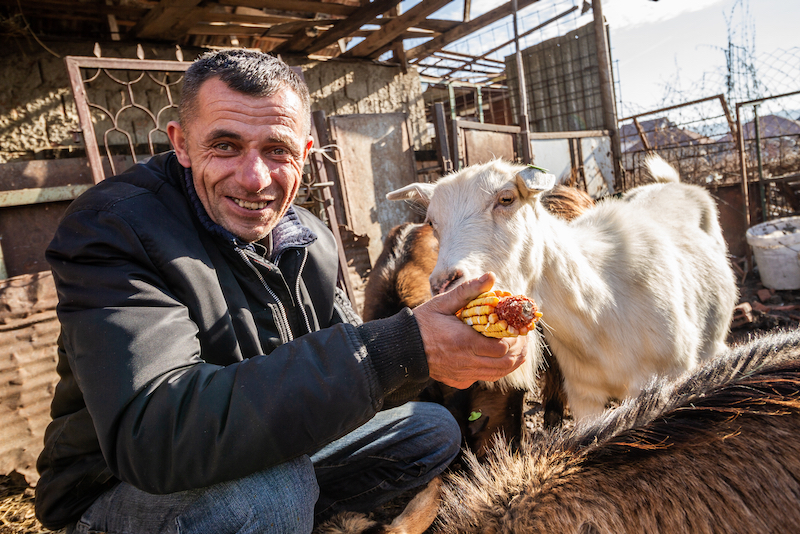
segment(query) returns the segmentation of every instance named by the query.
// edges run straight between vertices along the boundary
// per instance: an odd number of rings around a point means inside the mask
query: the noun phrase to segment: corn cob
[[[542,315],[539,311],[534,301],[522,295],[512,296],[510,292],[494,290],[481,294],[456,313],[462,321],[488,337],[515,337],[519,335],[525,335],[535,327],[536,323]]]

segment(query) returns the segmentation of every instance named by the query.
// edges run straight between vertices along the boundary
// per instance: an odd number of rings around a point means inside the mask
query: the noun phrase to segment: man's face
[[[203,83],[199,90],[195,115],[182,127],[176,122],[169,122],[167,130],[181,165],[192,170],[197,195],[212,220],[246,242],[258,241],[267,236],[288,209],[298,190],[301,179],[303,163],[314,140],[304,130],[302,101],[291,89],[285,88],[268,97],[253,97],[233,90],[216,77]]]

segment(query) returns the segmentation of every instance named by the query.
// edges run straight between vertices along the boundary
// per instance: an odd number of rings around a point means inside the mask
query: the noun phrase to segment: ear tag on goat
[[[518,175],[522,180],[525,186],[529,190],[537,190],[542,191],[552,189],[555,184],[556,178],[553,174],[548,173],[546,169],[529,164],[528,166],[520,171]]]

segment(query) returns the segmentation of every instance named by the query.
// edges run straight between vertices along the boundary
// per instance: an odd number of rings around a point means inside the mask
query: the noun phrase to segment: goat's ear
[[[426,207],[429,205],[435,185],[430,183],[414,183],[386,194],[386,198],[389,200],[408,200],[422,205]]]
[[[552,189],[555,185],[556,177],[552,174],[546,173],[534,167],[526,167],[519,172],[516,176],[517,185],[520,190],[532,193],[537,193],[543,191]]]

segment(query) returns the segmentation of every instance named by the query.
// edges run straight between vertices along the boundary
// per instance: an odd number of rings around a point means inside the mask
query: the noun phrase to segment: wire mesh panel
[[[740,103],[737,108],[741,130],[740,141],[744,148],[746,169],[744,174],[750,182],[758,182],[758,198],[750,200],[760,208],[763,221],[800,214],[800,90],[791,93]]]
[[[723,95],[716,95],[711,97],[647,112],[620,120],[620,135],[623,167],[626,173],[626,183],[629,188],[650,181],[643,171],[645,158],[648,154],[656,153],[668,161],[678,170],[682,181],[702,185],[718,185],[740,182],[740,167],[735,136],[735,126]]]
[[[559,37],[540,43],[521,52],[526,85],[531,131],[542,132],[595,130],[604,128],[602,103],[594,25],[590,23]],[[513,113],[517,117],[519,105],[517,96],[519,84],[515,56],[506,57],[506,69],[512,102]]]

